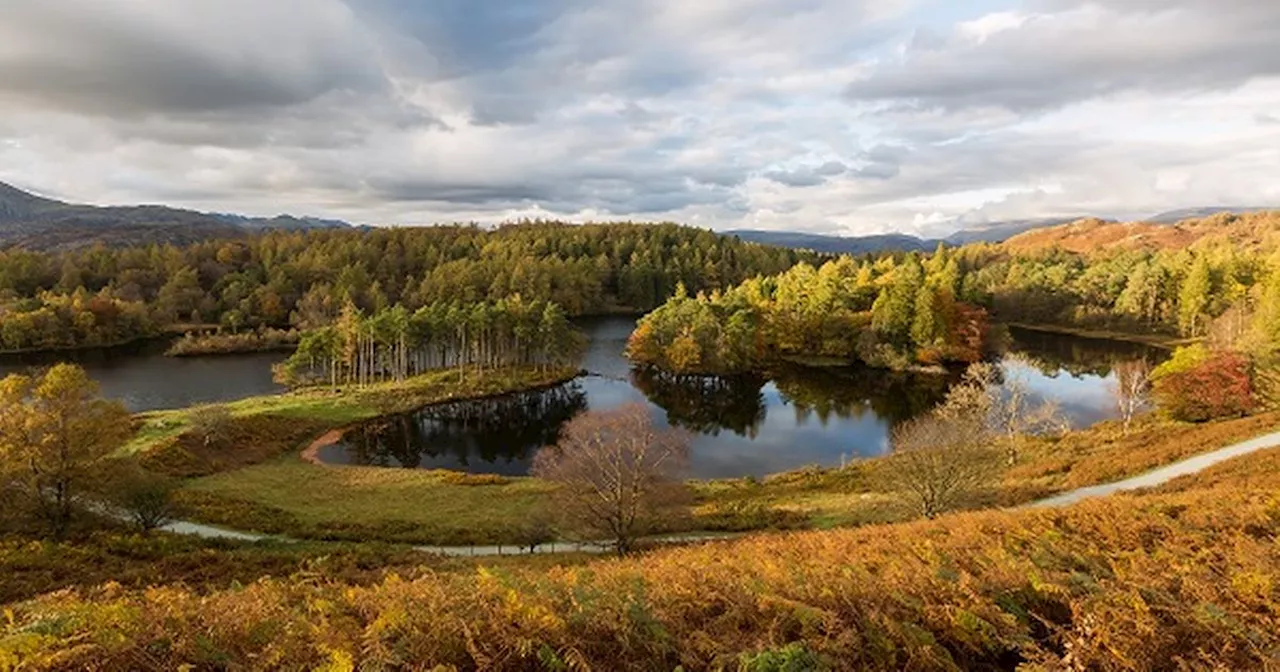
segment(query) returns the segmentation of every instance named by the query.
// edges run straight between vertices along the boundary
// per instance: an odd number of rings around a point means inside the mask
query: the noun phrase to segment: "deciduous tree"
[[[895,431],[892,439],[893,453],[881,471],[891,488],[908,494],[924,517],[931,518],[960,506],[983,489],[991,485],[999,472],[1000,460],[999,452],[990,447],[989,436],[978,417],[948,417],[938,414],[930,414],[907,422]]]
[[[130,416],[122,405],[99,397],[97,386],[79,366],[59,363],[39,377],[8,376],[0,384],[0,465],[0,471],[13,482],[46,523],[51,533],[58,537],[66,533],[82,490],[95,476],[99,461],[116,450],[130,435]]]
[[[1150,404],[1151,381],[1151,365],[1145,360],[1131,360],[1118,363],[1114,366],[1115,381],[1112,389],[1122,423],[1123,432],[1127,434],[1136,415],[1146,408]]]
[[[681,429],[655,427],[645,404],[631,404],[614,410],[581,414],[567,424],[557,445],[543,449],[535,457],[533,474],[558,485],[557,510],[567,525],[593,537],[610,539],[620,555],[632,550],[637,539],[653,528],[663,515],[672,512],[683,503],[687,494],[682,478],[687,467],[690,436]]]

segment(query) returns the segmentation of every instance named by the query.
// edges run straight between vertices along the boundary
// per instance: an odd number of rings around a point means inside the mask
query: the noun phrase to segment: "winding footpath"
[[[1222,462],[1269,448],[1280,446],[1280,431],[1269,434],[1185,459],[1128,479],[1101,485],[1083,487],[1047,498],[1027,505],[1031,507],[1059,507],[1069,505],[1086,499],[1120,492],[1152,487],[1166,483],[1176,478],[1197,473]]]
[[[1179,477],[1197,473],[1222,462],[1269,448],[1280,446],[1280,431],[1269,434],[1176,462],[1135,477],[1111,483],[1079,488],[1028,504],[1021,508],[1042,508],[1067,506],[1086,499],[1161,485]],[[514,545],[460,546],[414,546],[414,550],[445,556],[490,556],[529,553],[564,553],[568,552],[601,553],[612,552],[612,546],[606,543],[590,543],[555,542],[535,546],[532,550]],[[241,541],[259,541],[298,542],[291,538],[238,531],[186,521],[176,521],[160,528],[168,532],[205,538]],[[743,535],[727,533],[679,535],[646,539],[649,543],[690,543],[730,539]]]

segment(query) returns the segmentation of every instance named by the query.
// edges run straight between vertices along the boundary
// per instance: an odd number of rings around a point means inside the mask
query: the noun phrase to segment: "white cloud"
[[[0,34],[0,179],[66,198],[106,203],[155,202],[266,215],[283,211],[343,217],[363,223],[493,220],[528,214],[575,217],[671,219],[720,228],[785,228],[853,234],[899,230],[933,236],[970,221],[1085,213],[1118,215],[1205,204],[1280,202],[1273,176],[1280,167],[1280,50],[1280,6],[1247,0],[1098,3],[1052,0],[1011,1],[940,26],[927,18],[936,0],[706,0],[468,2],[395,0],[167,1],[157,0],[9,0]]]

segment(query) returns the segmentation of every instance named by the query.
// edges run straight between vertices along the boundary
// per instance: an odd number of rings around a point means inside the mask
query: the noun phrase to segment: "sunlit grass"
[[[323,467],[290,457],[192,481],[187,488],[189,500],[200,506],[203,519],[239,528],[311,538],[375,539],[404,542],[450,544],[511,542],[536,508],[544,502],[552,486],[532,478],[516,478],[494,485],[468,485],[465,478],[454,472],[363,467]]]

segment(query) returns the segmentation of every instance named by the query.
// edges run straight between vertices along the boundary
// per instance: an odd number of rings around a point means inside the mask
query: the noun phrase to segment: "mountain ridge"
[[[352,226],[342,221],[282,214],[269,218],[223,213],[209,213],[161,205],[100,206],[71,203],[41,196],[0,181],[0,248],[13,247],[43,251],[73,249],[96,245],[121,246],[150,243],[184,245],[211,239],[238,238],[262,230],[296,230],[322,228],[342,228]]]
[[[1053,217],[1000,221],[960,230],[941,238],[922,238],[907,234],[875,234],[863,236],[838,236],[787,231],[740,229],[723,232],[749,242],[812,250],[816,252],[832,254],[862,254],[884,252],[932,251],[939,244],[955,246],[978,242],[1001,243],[1038,231],[1085,223],[1092,225],[1121,224],[1121,220],[1082,215],[1078,217]],[[1134,222],[1154,227],[1171,227],[1185,221],[1201,219],[1219,214],[1249,214],[1280,211],[1280,207],[1230,206],[1207,206],[1166,211]]]

